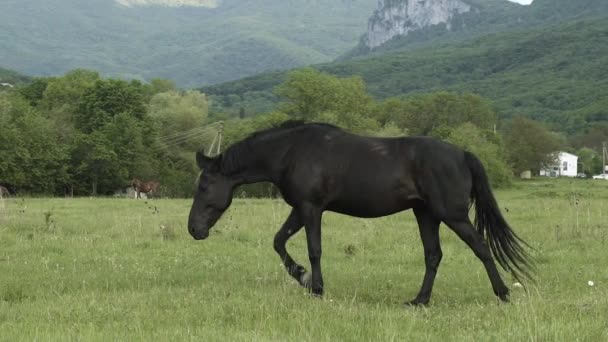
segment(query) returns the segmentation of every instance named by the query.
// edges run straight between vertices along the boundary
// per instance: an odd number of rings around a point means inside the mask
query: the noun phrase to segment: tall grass
[[[411,211],[371,221],[328,213],[323,216],[323,263],[326,291],[324,299],[313,299],[287,275],[272,247],[272,237],[290,210],[281,200],[236,199],[206,242],[192,241],[185,227],[190,200],[78,199],[5,199],[4,221],[0,221],[0,340],[141,340],[268,341],[405,340],[426,341],[449,340],[476,341],[607,341],[608,329],[605,316],[608,309],[608,232],[607,216],[608,182],[579,180],[535,181],[517,183],[515,188],[496,192],[500,206],[514,230],[535,248],[538,283],[527,290],[512,287],[512,303],[500,304],[494,296],[482,265],[465,245],[445,226],[440,229],[444,255],[429,308],[405,308],[401,303],[416,296],[424,271],[424,257],[414,218]],[[308,265],[304,232],[292,238],[287,248],[300,263]],[[503,275],[508,284],[514,283],[509,275]]]

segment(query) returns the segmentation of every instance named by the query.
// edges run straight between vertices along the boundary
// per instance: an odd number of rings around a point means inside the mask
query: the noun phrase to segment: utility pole
[[[215,146],[217,139],[218,135],[216,134],[214,137],[210,146],[208,149],[207,154],[207,156],[211,157],[211,154]]]
[[[220,125],[218,131],[218,140],[217,153],[215,154],[219,155],[221,152],[221,147],[223,134],[224,128],[224,122],[222,121],[221,120]]]
[[[216,155],[219,155],[221,151],[221,146],[224,128],[224,122],[220,120],[219,124],[218,133],[215,135],[213,140],[207,152],[207,154],[210,158],[215,148]],[[217,146],[216,144],[217,141]]]
[[[608,153],[607,142],[603,142],[602,145],[603,149],[602,153],[603,157],[602,168],[602,174],[606,174],[606,159],[608,155]]]

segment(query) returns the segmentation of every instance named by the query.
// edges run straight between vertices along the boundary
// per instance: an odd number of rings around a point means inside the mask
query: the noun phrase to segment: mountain
[[[378,99],[424,92],[444,90],[459,92],[473,92],[492,99],[503,118],[519,114],[553,123],[560,130],[576,131],[593,122],[608,120],[608,44],[608,13],[604,17],[575,20],[534,29],[526,29],[505,33],[496,33],[464,42],[389,53],[377,56],[314,66],[322,71],[341,76],[359,75],[365,80],[369,91]],[[254,114],[256,107],[264,110],[273,106],[268,102],[274,100],[271,90],[285,79],[285,73],[268,73],[233,82],[202,88],[213,100],[213,110],[234,113],[241,107],[245,107],[249,114]]]
[[[357,47],[340,57],[341,60],[380,54],[397,51],[405,51],[417,48],[464,41],[493,33],[506,32],[524,28],[531,29],[545,25],[593,16],[608,12],[608,0],[535,0],[528,7],[504,0],[378,0],[378,6],[369,19],[367,33],[362,36]]]
[[[27,74],[44,76],[62,74],[74,68],[87,68],[97,70],[106,76],[142,79],[159,78],[171,79],[184,87],[205,85],[236,79],[269,70],[286,69],[309,64],[327,62],[346,52],[356,44],[361,33],[365,31],[366,19],[373,10],[376,1],[368,0],[86,0],[2,0],[0,4],[0,61],[3,66]]]
[[[364,41],[367,48],[372,49],[377,48],[393,38],[399,36],[406,36],[413,32],[425,29],[432,26],[443,25],[446,30],[451,30],[456,17],[475,10],[471,5],[461,0],[429,0],[425,1],[413,0],[396,1],[386,0],[379,0],[377,9],[369,20],[368,27],[368,31]]]

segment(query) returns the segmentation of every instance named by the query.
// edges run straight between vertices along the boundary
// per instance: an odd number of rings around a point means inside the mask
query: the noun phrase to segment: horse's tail
[[[475,206],[475,226],[479,233],[483,236],[490,248],[494,257],[502,267],[504,269],[509,272],[521,283],[524,277],[529,280],[533,280],[531,273],[534,267],[531,258],[525,249],[531,247],[518,236],[510,227],[502,215],[491,189],[484,167],[478,158],[473,154],[469,152],[465,152],[465,161],[472,175],[472,185],[471,198]]]

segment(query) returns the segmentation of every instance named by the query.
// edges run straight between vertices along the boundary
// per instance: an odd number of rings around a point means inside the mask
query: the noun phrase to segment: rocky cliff
[[[472,9],[471,5],[461,0],[378,0],[378,7],[370,19],[368,25],[368,31],[366,39],[366,44],[368,48],[372,49],[381,45],[396,36],[405,35],[413,31],[440,24],[445,24],[448,31],[451,27],[451,21],[454,16],[471,11]]]

